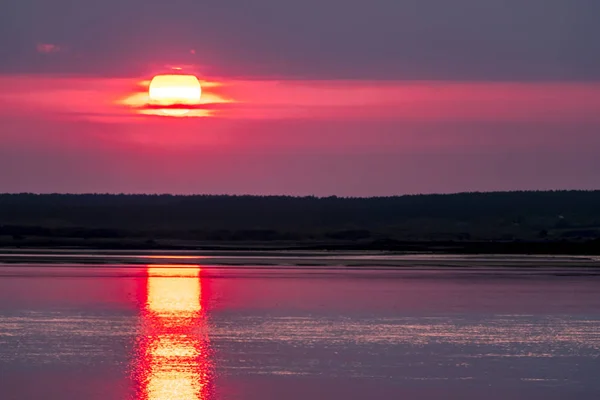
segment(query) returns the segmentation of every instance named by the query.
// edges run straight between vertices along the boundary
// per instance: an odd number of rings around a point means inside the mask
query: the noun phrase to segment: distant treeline
[[[259,196],[238,196],[110,195],[100,194],[70,195],[0,194],[0,237],[12,242],[36,237],[98,239],[138,238],[150,241],[168,239],[211,241],[348,241],[368,242],[392,240],[411,241],[544,241],[559,240],[582,241],[600,239],[600,191],[533,191],[527,192],[466,193],[446,195],[416,195],[366,198]]]

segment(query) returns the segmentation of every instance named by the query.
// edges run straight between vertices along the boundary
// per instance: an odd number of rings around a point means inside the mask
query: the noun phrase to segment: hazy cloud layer
[[[209,74],[247,76],[322,78],[491,80],[596,80],[600,78],[600,24],[596,23],[600,12],[600,2],[596,0],[317,0],[292,1],[270,0],[229,0],[211,1],[189,0],[4,0],[0,14],[0,72],[36,72],[89,73],[105,75],[127,75],[143,73],[152,65],[179,62],[199,64]],[[46,56],[38,52],[39,43],[53,44],[70,50]]]

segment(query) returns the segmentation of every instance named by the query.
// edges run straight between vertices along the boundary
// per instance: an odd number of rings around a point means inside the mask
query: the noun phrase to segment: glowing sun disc
[[[199,103],[202,92],[199,80],[194,75],[157,75],[151,81],[149,87],[149,100],[150,104],[163,106],[178,105],[194,105]],[[176,109],[163,109],[164,114],[179,115],[183,114],[188,110]]]

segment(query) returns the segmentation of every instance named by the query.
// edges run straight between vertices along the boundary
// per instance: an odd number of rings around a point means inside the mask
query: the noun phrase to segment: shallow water
[[[400,270],[301,268],[274,269],[190,266],[48,265],[0,265],[0,399],[144,399],[148,400],[201,399],[436,399],[530,399],[599,398],[600,384],[600,276],[563,276],[555,270],[526,275],[518,271],[456,270]]]

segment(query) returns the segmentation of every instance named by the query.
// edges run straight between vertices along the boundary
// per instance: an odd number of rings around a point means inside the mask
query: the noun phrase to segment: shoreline
[[[327,268],[356,268],[409,269],[430,268],[453,269],[459,268],[472,269],[538,269],[549,268],[572,269],[577,268],[600,269],[600,256],[493,254],[480,255],[466,254],[400,254],[391,252],[345,251],[254,251],[132,251],[64,250],[32,249],[31,251],[20,249],[0,249],[0,265],[11,266],[31,264],[44,265],[120,265],[124,266],[159,265],[234,267],[247,267],[300,268],[304,267]]]

